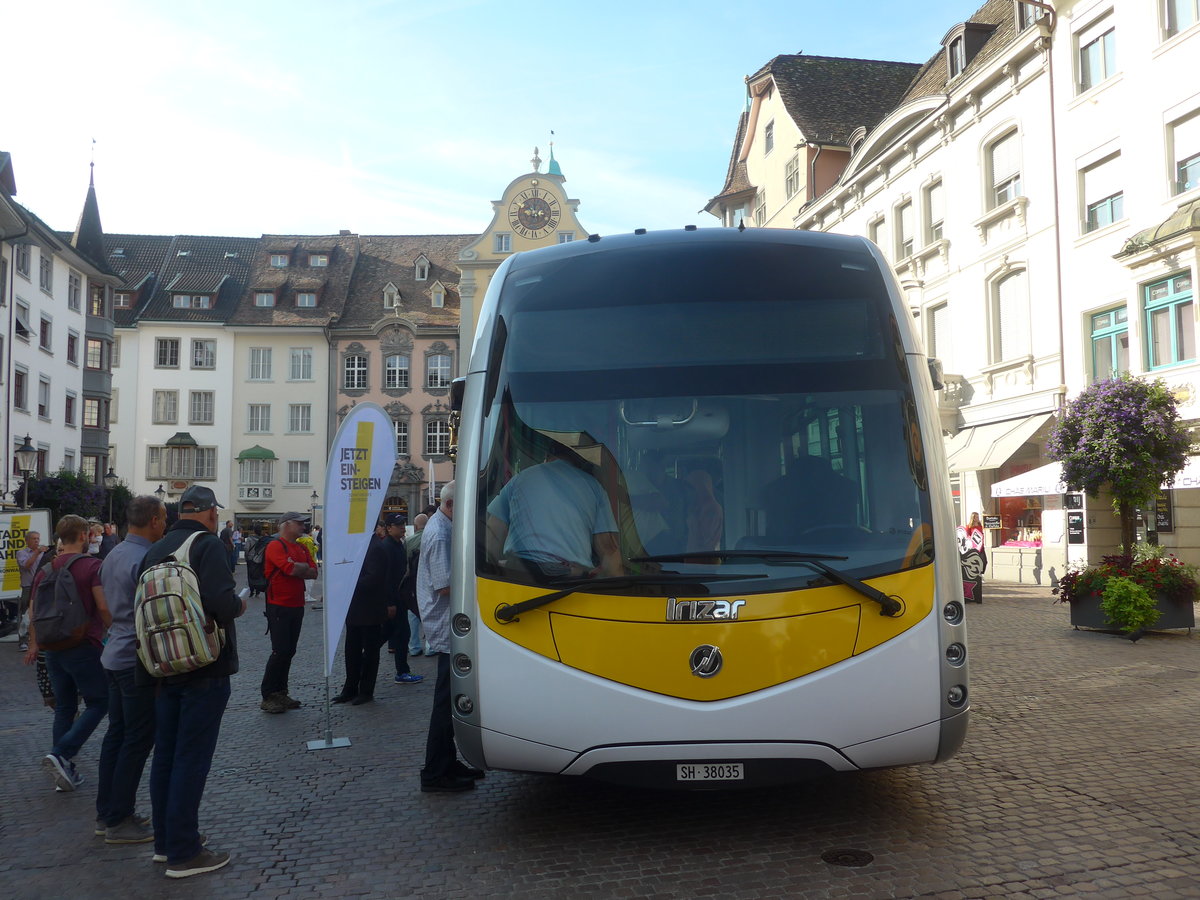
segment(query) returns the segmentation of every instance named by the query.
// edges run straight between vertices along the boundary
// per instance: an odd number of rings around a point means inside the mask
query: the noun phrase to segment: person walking
[[[448,482],[441,491],[439,508],[430,519],[424,531],[418,572],[417,591],[426,637],[437,661],[437,678],[434,691],[424,766],[420,773],[421,790],[425,792],[459,792],[474,788],[474,779],[483,776],[483,771],[467,766],[458,760],[454,738],[451,703],[449,625],[452,520],[454,513],[454,482]]]
[[[77,596],[87,616],[87,622],[80,637],[53,641],[42,637],[47,669],[56,700],[53,724],[53,747],[43,760],[43,767],[52,775],[58,791],[75,791],[85,779],[77,771],[73,760],[105,715],[108,707],[107,683],[101,661],[102,638],[111,621],[99,576],[102,561],[87,555],[92,529],[84,518],[67,514],[58,521],[55,532],[62,549],[58,555],[38,571],[31,588],[29,647],[24,658],[25,664],[34,665],[39,649],[38,621],[39,609],[49,613],[59,590],[69,590],[65,585],[49,584],[39,597],[39,588],[55,573],[55,581],[71,579]],[[86,704],[83,712],[76,717],[81,696]]]
[[[166,877],[180,879],[213,871],[228,864],[231,854],[206,848],[198,828],[199,809],[231,690],[230,677],[239,670],[235,620],[245,613],[245,601],[235,594],[235,584],[223,544],[216,536],[221,505],[210,488],[192,484],[179,499],[179,520],[145,553],[139,574],[176,553],[187,539],[200,533],[191,546],[188,562],[195,573],[203,606],[207,614],[224,629],[225,640],[218,658],[209,665],[178,675],[155,679],[139,661],[134,675],[137,684],[156,686],[154,753],[150,781],[154,838],[154,861],[167,863]]]
[[[414,534],[406,539],[405,543],[408,560],[408,577],[411,583],[411,591],[409,591],[407,617],[409,628],[408,653],[410,657],[420,656],[426,648],[416,595],[415,580],[418,570],[420,548],[423,531],[430,517],[422,512],[413,519]]]
[[[267,713],[279,714],[302,705],[289,694],[290,667],[298,644],[304,614],[305,581],[317,579],[317,564],[307,549],[298,540],[309,517],[299,512],[287,512],[278,519],[278,539],[267,545],[264,563],[264,574],[267,584],[265,609],[271,641],[271,650],[260,687],[262,698],[260,708]]]
[[[236,571],[236,551],[233,538],[234,532],[232,520],[227,520],[224,528],[220,531],[219,536],[227,555],[227,563],[231,571]]]
[[[404,613],[400,607],[399,588],[406,571],[406,559],[402,542],[404,537],[404,516],[392,513],[385,518],[386,535],[381,539],[371,539],[346,617],[345,657],[346,679],[340,694],[333,698],[334,703],[349,703],[355,706],[373,701],[379,665],[380,650],[385,640],[387,622]]]
[[[33,580],[44,559],[47,548],[41,546],[40,533],[36,531],[28,531],[25,538],[25,547],[17,550],[15,554],[20,573],[21,593],[17,612],[18,624],[17,632],[18,638],[18,650],[23,652],[28,650],[29,608]]]

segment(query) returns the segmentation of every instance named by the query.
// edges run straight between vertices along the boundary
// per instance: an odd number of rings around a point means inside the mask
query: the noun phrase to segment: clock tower
[[[541,173],[542,161],[535,146],[531,172],[512,181],[505,190],[500,200],[493,201],[493,218],[487,229],[459,253],[458,264],[461,274],[459,289],[461,302],[460,335],[464,351],[460,356],[460,372],[465,372],[482,301],[492,276],[504,259],[515,253],[583,238],[588,234],[575,217],[579,201],[567,198],[563,186],[565,180],[551,146],[547,172]]]

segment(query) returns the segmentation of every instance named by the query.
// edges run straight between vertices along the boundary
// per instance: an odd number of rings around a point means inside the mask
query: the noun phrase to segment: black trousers
[[[450,656],[446,653],[437,653],[437,677],[433,697],[433,703],[427,740],[425,764],[420,774],[423,782],[449,775],[457,757],[452,721]]]
[[[346,679],[341,694],[346,697],[363,696],[368,697],[374,695],[377,679],[380,651],[386,639],[386,624],[376,625],[346,625],[344,651],[345,657]]]
[[[408,648],[411,635],[407,612],[404,607],[398,607],[394,618],[389,621],[387,642],[389,647],[393,652],[396,671],[398,675],[409,674],[411,670],[408,661]]]
[[[261,692],[264,699],[275,693],[287,693],[291,665],[299,640],[305,609],[301,607],[289,607],[267,602],[265,609],[271,641],[272,652],[267,662],[261,685]]]

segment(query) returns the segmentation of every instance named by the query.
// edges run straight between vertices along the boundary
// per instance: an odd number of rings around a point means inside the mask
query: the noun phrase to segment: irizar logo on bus
[[[680,601],[675,598],[668,598],[666,621],[698,621],[737,620],[739,609],[745,605],[746,600],[690,600]]]

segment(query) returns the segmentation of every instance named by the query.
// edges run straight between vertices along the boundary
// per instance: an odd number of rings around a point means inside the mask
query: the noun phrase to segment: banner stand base
[[[351,740],[346,737],[339,737],[308,741],[306,745],[308,751],[342,748],[351,746]]]

